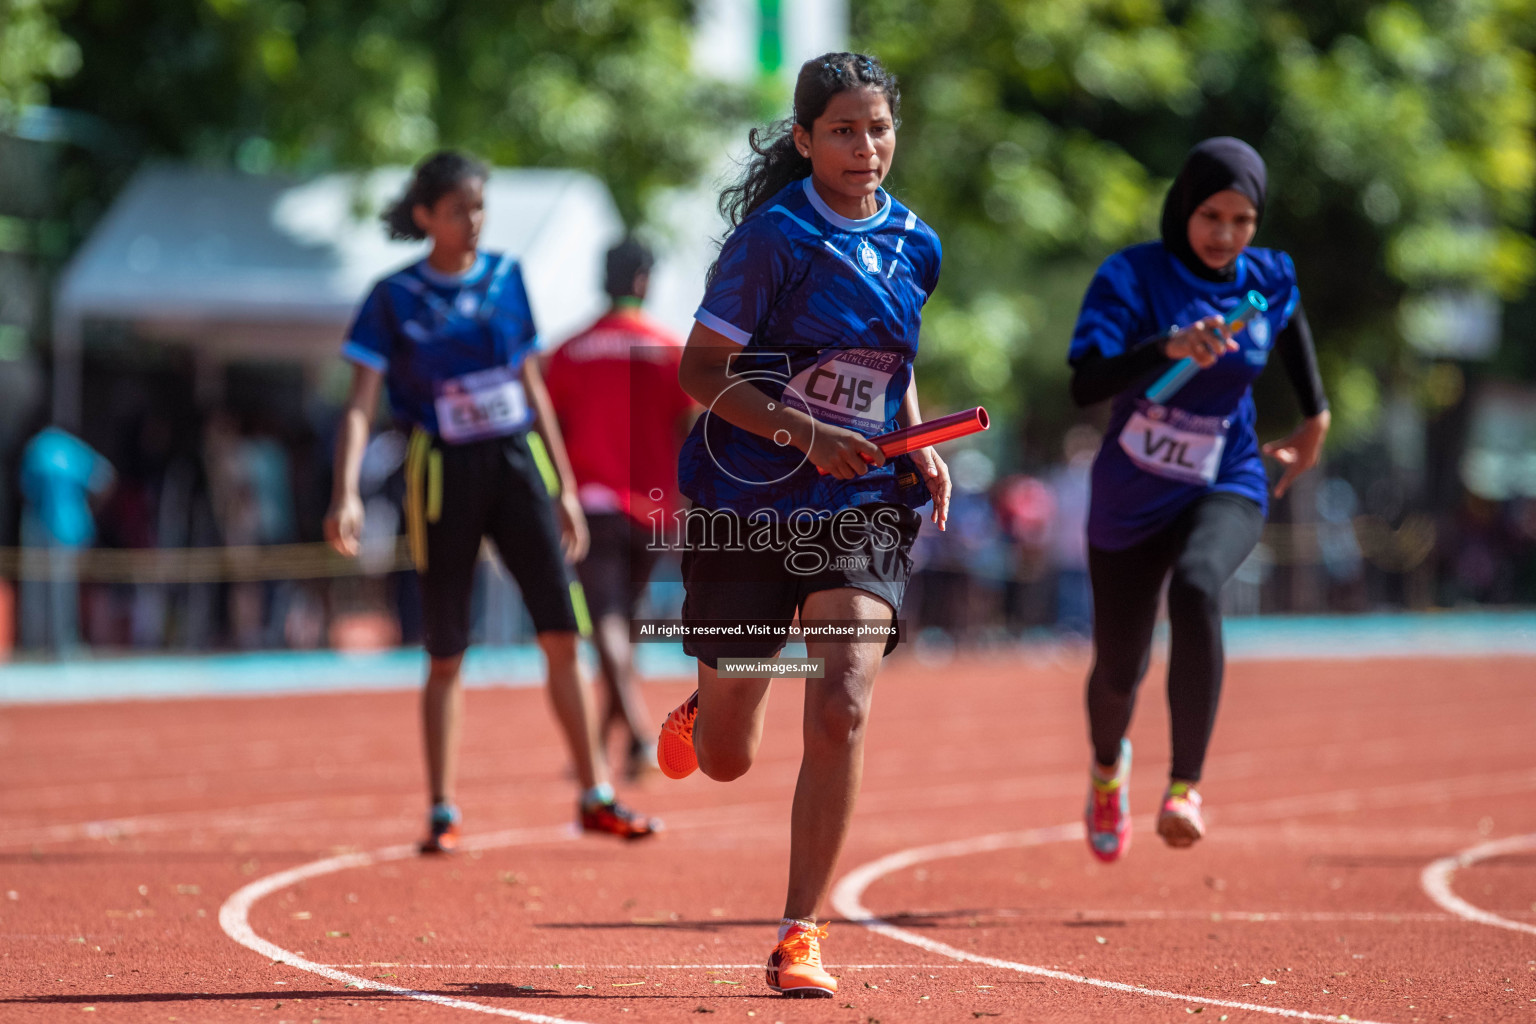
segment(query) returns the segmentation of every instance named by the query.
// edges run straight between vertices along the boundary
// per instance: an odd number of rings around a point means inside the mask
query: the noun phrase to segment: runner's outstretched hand
[[[951,480],[946,464],[933,448],[923,448],[910,453],[933,498],[933,509],[930,520],[942,531],[946,530],[951,491]]]
[[[573,565],[582,561],[588,553],[590,538],[585,516],[575,495],[564,491],[555,505],[561,534],[562,551],[568,562]]]
[[[364,507],[358,495],[351,495],[335,503],[325,516],[323,523],[325,539],[334,550],[345,556],[352,557],[358,555],[360,538],[364,517]]]
[[[1317,464],[1329,428],[1331,417],[1326,409],[1315,416],[1305,419],[1299,427],[1287,437],[1262,445],[1263,454],[1274,458],[1285,467],[1281,477],[1274,486],[1275,498],[1282,497],[1297,478]]]

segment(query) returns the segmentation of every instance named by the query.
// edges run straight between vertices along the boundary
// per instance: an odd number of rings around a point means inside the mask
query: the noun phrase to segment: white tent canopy
[[[304,182],[164,165],[146,168],[128,186],[64,272],[55,298],[55,421],[78,424],[83,328],[89,320],[127,322],[138,336],[188,344],[216,358],[273,358],[315,362],[335,357],[352,314],[373,281],[423,255],[423,244],[388,241],[377,214],[404,188],[409,172],[399,168],[358,175],[334,174]],[[624,227],[605,185],[585,173],[563,170],[496,170],[486,186],[487,219],[481,247],[515,254],[521,259],[537,323],[545,343],[557,342],[588,324],[607,306],[601,285],[603,254],[621,235]]]

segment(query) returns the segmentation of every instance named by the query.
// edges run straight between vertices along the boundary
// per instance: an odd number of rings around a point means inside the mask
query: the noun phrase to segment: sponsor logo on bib
[[[1196,416],[1169,407],[1142,401],[1128,420],[1119,437],[1120,447],[1140,469],[1153,475],[1189,484],[1213,484],[1220,467],[1229,422],[1221,418]]]

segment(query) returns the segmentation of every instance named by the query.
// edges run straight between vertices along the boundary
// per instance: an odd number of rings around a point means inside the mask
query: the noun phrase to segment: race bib
[[[495,367],[438,383],[435,404],[440,436],[451,444],[507,435],[525,427],[532,421],[525,391],[516,371],[508,367]]]
[[[818,362],[793,377],[784,393],[785,402],[810,413],[816,420],[856,430],[867,435],[877,434],[887,421],[886,406],[887,393],[892,380],[905,361],[901,352],[875,349],[849,349],[827,353]]]
[[[1213,484],[1220,466],[1230,420],[1219,417],[1203,417],[1141,399],[1119,436],[1120,447],[1140,469],[1155,475],[1189,484]]]

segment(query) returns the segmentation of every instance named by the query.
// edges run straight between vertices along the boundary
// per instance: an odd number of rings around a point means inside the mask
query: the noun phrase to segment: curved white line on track
[[[1536,833],[1487,842],[1433,862],[1424,868],[1420,876],[1421,888],[1436,904],[1465,920],[1514,931],[1536,935],[1536,926],[1511,920],[1477,907],[1457,896],[1452,889],[1451,882],[1456,871],[1498,856],[1536,850]]]
[[[1295,1019],[1335,1020],[1339,1017],[1150,989],[969,953],[888,924],[861,905],[866,887],[885,875],[928,860],[1081,839],[1083,826],[1075,824],[993,835],[901,851],[857,868],[839,881],[832,892],[832,906],[848,920],[892,939],[957,960],[1133,994],[1264,1013]],[[256,936],[248,921],[249,912],[258,900],[308,878],[416,856],[415,846],[404,845],[322,859],[259,879],[234,892],[219,909],[219,925],[234,941],[273,960],[364,990],[386,992],[448,1007],[543,1024],[580,1024],[569,1019],[509,1010],[364,979],[307,959]],[[1462,917],[1515,930],[1536,932],[1536,928],[1501,918],[1471,906],[1450,893],[1447,879],[1456,868],[1503,853],[1536,848],[1536,835],[1502,840],[1480,846],[1427,867],[1421,880],[1429,892],[1432,870],[1445,864],[1443,888],[1447,903],[1430,893],[1443,906]],[[1498,792],[1528,790],[1536,781],[1536,772],[1525,770],[1494,777],[1482,776],[1397,787],[1372,792],[1371,806],[1397,806],[1404,802],[1447,797],[1455,785],[1479,784],[1485,793],[1491,781],[1499,784]],[[465,838],[464,849],[485,849],[574,838],[577,834],[572,825],[510,830]],[[1325,810],[1356,809],[1368,791],[1351,790],[1306,798],[1308,809],[1317,810],[1326,798],[1346,803],[1347,807],[1326,806]],[[1286,799],[1239,807],[1258,819],[1295,813]],[[1353,1024],[1382,1024],[1374,1021],[1357,1021]]]
[[[580,1024],[571,1019],[506,1009],[432,993],[423,992],[356,976],[323,964],[316,963],[258,936],[250,926],[249,914],[254,904],[271,894],[305,880],[341,871],[419,856],[414,845],[397,845],[365,853],[346,854],[323,859],[260,878],[233,893],[219,909],[219,925],[232,940],[272,960],[363,990],[385,992],[443,1006],[539,1024]],[[467,849],[485,849],[574,838],[574,828],[569,826],[509,830],[467,838],[462,845]]]
[[[899,851],[858,867],[839,880],[830,896],[833,908],[845,918],[883,936],[949,958],[1075,984],[1080,984],[1130,994],[1261,1013],[1300,1020],[1339,1021],[1338,1016],[1145,988],[977,954],[938,942],[880,919],[861,903],[867,887],[884,876],[925,862],[987,852],[1043,845],[1054,842],[1079,841],[1083,838],[1083,825],[1075,823],[1010,833],[998,833]],[[1377,1022],[1349,1018],[1357,1024],[1382,1024]]]

